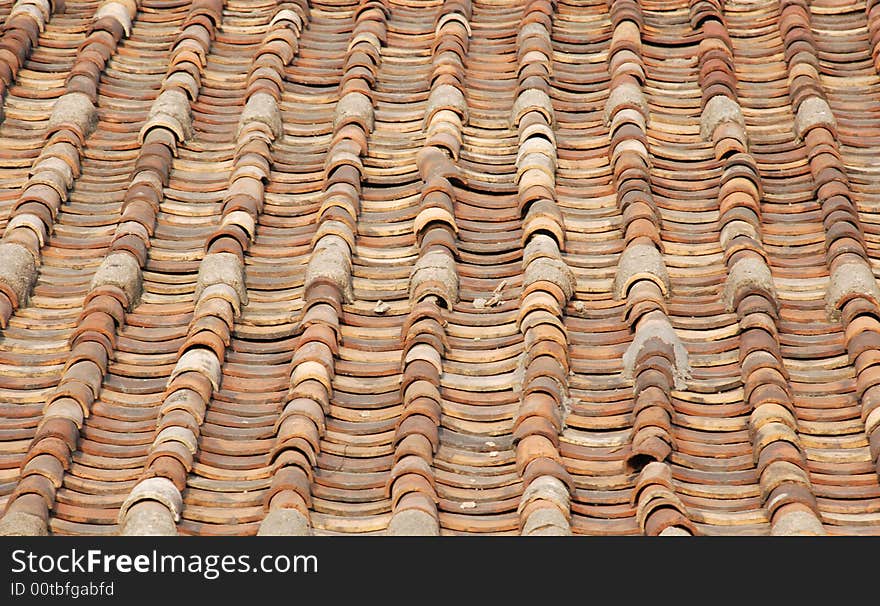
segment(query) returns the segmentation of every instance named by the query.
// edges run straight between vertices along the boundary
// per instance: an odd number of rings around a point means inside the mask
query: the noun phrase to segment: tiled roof
[[[0,534],[55,534],[875,534],[880,533],[880,295],[873,267],[880,261],[880,2],[840,0],[296,0],[1,0],[0,228]]]

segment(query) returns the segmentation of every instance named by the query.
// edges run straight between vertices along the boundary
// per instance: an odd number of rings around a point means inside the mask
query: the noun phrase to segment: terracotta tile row
[[[454,180],[454,212],[457,230],[458,303],[447,317],[445,358],[440,383],[442,396],[439,441],[435,464],[441,534],[485,533],[498,534],[520,534],[520,516],[517,510],[523,492],[512,433],[514,418],[521,398],[522,368],[519,364],[523,336],[516,322],[522,282],[522,226],[517,202],[516,165],[519,137],[511,115],[517,96],[517,32],[527,5],[514,2],[497,7],[473,2],[468,21],[470,37],[464,62],[463,91],[467,109],[467,122],[462,125],[462,143],[457,160],[460,177]]]
[[[624,376],[632,376],[635,401],[633,433],[628,465],[640,473],[632,499],[642,531],[647,534],[693,533],[693,528],[685,508],[676,493],[666,461],[676,445],[671,429],[672,406],[671,393],[673,389],[683,389],[690,374],[688,351],[674,330],[667,313],[666,300],[672,287],[663,254],[664,247],[659,228],[662,219],[651,191],[651,161],[646,143],[646,127],[651,118],[651,112],[643,91],[646,67],[641,55],[641,29],[644,20],[637,2],[616,0],[612,6],[614,26],[608,60],[611,85],[604,116],[611,129],[610,155],[626,244],[619,260],[613,285],[615,298],[626,299],[626,318],[635,335],[623,358]]]
[[[834,67],[823,68],[821,59],[841,56],[852,61],[853,68],[862,63],[838,45],[818,49],[816,37],[819,27],[812,18],[829,19],[821,29],[849,31],[857,24],[862,29],[861,13],[849,14],[843,6],[837,18],[838,7],[820,5],[815,8],[796,3],[782,3],[779,27],[785,46],[790,86],[790,98],[796,136],[805,143],[815,200],[820,204],[825,243],[825,261],[829,274],[824,310],[831,320],[840,322],[843,330],[843,340],[855,380],[854,395],[860,403],[860,419],[851,419],[850,430],[863,430],[863,438],[856,433],[849,441],[854,445],[865,446],[873,468],[877,472],[879,434],[877,430],[880,413],[876,413],[876,384],[870,343],[878,333],[878,289],[866,243],[867,235],[859,210],[859,200],[851,181],[850,173],[860,169],[846,164],[842,153],[841,130],[852,128],[851,122],[842,128],[838,124],[838,115],[848,122],[863,111],[859,105],[839,104],[834,109],[828,104],[829,94],[837,93],[837,84],[825,85],[821,76],[835,76]],[[856,514],[857,508],[835,505],[825,517],[833,524],[852,523],[857,526],[871,523],[872,517]]]
[[[287,402],[277,424],[277,433],[272,451],[273,464],[272,481],[265,500],[269,513],[260,526],[263,533],[293,535],[310,533],[311,484],[324,431],[329,431],[324,418],[329,413],[336,365],[334,356],[339,352],[342,305],[353,301],[352,278],[352,257],[357,229],[363,166],[362,157],[367,151],[367,142],[375,121],[373,85],[379,65],[381,48],[386,35],[387,6],[375,0],[366,0],[358,5],[354,15],[354,26],[346,54],[333,121],[332,139],[325,162],[322,189],[324,195],[304,280],[304,301],[301,324],[303,331],[293,357]]]
[[[77,60],[68,75],[64,94],[54,103],[47,127],[45,144],[39,156],[30,168],[29,177],[12,208],[0,248],[3,268],[0,278],[0,328],[5,328],[14,310],[27,302],[36,279],[41,249],[53,226],[55,216],[68,197],[70,189],[81,171],[81,150],[98,123],[93,94],[83,93],[90,86],[93,90],[100,69],[114,51],[119,38],[124,33],[116,18],[100,17],[97,13],[89,35],[80,47]],[[15,60],[9,59],[10,74],[2,79],[5,83],[3,94],[28,54],[47,17],[34,5],[21,5],[19,12],[13,9],[4,38],[9,37],[8,45],[17,50]],[[22,39],[23,23],[28,23],[33,30],[25,43]],[[135,5],[127,8],[117,5],[126,15],[118,18],[126,19],[137,10]]]
[[[715,6],[702,6],[699,2],[691,4],[691,23],[701,31],[700,57],[702,101],[701,136],[712,141],[716,158],[724,164],[718,196],[722,244],[728,269],[723,299],[728,310],[737,312],[741,332],[739,358],[744,388],[743,397],[753,408],[749,425],[763,502],[772,525],[773,534],[820,535],[825,533],[819,518],[804,452],[797,434],[798,423],[793,404],[789,379],[782,357],[778,331],[779,308],[773,279],[761,239],[761,214],[762,184],[755,158],[750,154],[745,122],[736,92],[737,84],[731,43],[722,12]]]
[[[212,212],[206,218],[200,239],[191,243],[202,251],[209,247],[217,252],[238,250],[234,240],[246,247],[242,277],[247,303],[242,303],[235,316],[220,371],[222,378],[207,402],[198,445],[188,477],[178,531],[185,534],[255,534],[265,513],[264,499],[272,471],[270,455],[275,428],[289,376],[289,363],[295,341],[287,330],[284,341],[266,342],[280,335],[264,318],[266,299],[277,300],[269,285],[288,284],[289,276],[270,264],[261,254],[259,234],[273,203],[269,190],[275,177],[272,159],[280,146],[289,145],[285,131],[289,117],[281,117],[283,103],[275,103],[280,115],[258,110],[260,100],[272,105],[264,96],[250,102],[250,128],[239,128],[248,100],[262,91],[273,95],[284,69],[300,62],[296,55],[289,64],[281,64],[299,44],[302,28],[297,26],[298,19],[285,10],[304,15],[302,8],[265,1],[256,11],[251,3],[226,3],[222,25],[212,47],[200,97],[205,103],[205,122],[200,138],[216,151],[219,170],[210,181]],[[199,274],[207,269],[197,262],[186,283],[187,293],[200,293]],[[246,242],[250,222],[245,214],[230,214],[239,209],[254,219],[253,238]],[[200,142],[194,140],[192,154],[196,162],[203,153]],[[218,110],[226,115],[221,129],[214,124]],[[181,332],[190,332],[194,318],[186,318]],[[269,142],[270,130],[276,134],[266,149],[254,138]],[[258,147],[261,160],[251,153]],[[173,263],[162,269],[173,272]],[[181,191],[188,189],[182,180]],[[266,121],[252,119],[261,115]]]
[[[230,344],[222,387],[210,404],[202,432],[212,438],[205,444],[190,480],[187,499],[193,499],[185,508],[181,531],[216,534],[257,533],[266,517],[263,532],[274,533],[272,518],[302,515],[283,508],[268,516],[264,506],[269,502],[278,416],[289,398],[291,359],[299,339],[305,269],[320,205],[324,158],[328,149],[315,145],[315,136],[325,137],[329,146],[338,76],[333,84],[298,85],[285,78],[280,108],[285,134],[272,145],[273,163],[272,176],[266,187],[264,205],[257,227],[257,235],[246,258],[249,301]],[[286,69],[311,82],[322,80],[333,81],[333,74],[341,74],[345,49],[350,37],[355,5],[328,10],[320,6],[310,8],[308,24],[299,38],[300,52]],[[238,499],[225,499],[221,509],[211,500],[217,491],[241,493]],[[316,41],[330,46],[315,50]],[[320,57],[320,70],[314,70],[316,57]]]
[[[54,507],[56,494],[77,445],[79,430],[101,388],[102,379],[113,350],[115,323],[123,321],[125,308],[137,301],[138,288],[125,273],[131,265],[117,264],[107,256],[94,277],[81,314],[69,339],[71,350],[57,385],[45,401],[42,418],[21,465],[21,474],[9,500],[2,524],[12,527],[22,523],[45,535],[49,510]],[[40,252],[62,203],[82,169],[81,158],[82,150],[98,123],[94,94],[101,68],[111,56],[123,35],[130,32],[130,20],[137,11],[137,6],[108,2],[96,13],[88,35],[82,44],[67,79],[66,92],[55,102],[49,119],[43,151],[31,169],[30,178],[23,188],[4,233],[4,254],[11,258],[5,266],[15,276],[5,278],[5,285],[13,287],[10,310],[26,302],[35,281]]]
[[[269,180],[272,157],[272,143],[283,136],[283,124],[278,104],[281,99],[283,70],[296,56],[302,31],[308,22],[309,12],[306,3],[280,6],[270,22],[268,31],[256,53],[247,79],[248,85],[245,105],[236,134],[236,153],[220,228],[209,240],[209,255],[202,260],[202,271],[208,271],[205,263],[213,255],[235,255],[239,265],[255,236],[255,227],[262,213],[265,196],[263,184]],[[270,512],[260,525],[260,534],[286,534],[285,528],[307,519],[309,491],[307,482],[301,482],[293,470],[283,471],[289,463],[305,461],[302,456],[297,457],[291,444],[301,444],[292,434],[304,424],[286,421],[296,411],[296,406],[287,406],[274,423],[277,439],[271,450],[273,481],[264,499],[264,511]],[[218,351],[229,345],[231,325],[225,326],[222,343],[217,343]],[[244,289],[244,279],[237,283],[237,288]],[[194,328],[191,324],[190,335]]]
[[[0,46],[2,50],[2,59],[0,59],[0,99],[4,98],[7,91],[15,80],[20,70],[31,54],[47,24],[55,13],[62,13],[66,10],[64,0],[55,1],[45,0],[16,0],[11,9],[4,17],[4,23]],[[0,112],[0,120],[4,116]]]
[[[725,306],[724,292],[729,279],[721,230],[723,164],[717,159],[713,142],[702,137],[700,126],[704,114],[702,78],[710,73],[716,95],[737,84],[700,64],[702,37],[698,12],[705,21],[708,7],[680,3],[670,13],[644,3],[643,54],[645,58],[646,87],[652,109],[648,132],[652,153],[652,191],[659,214],[664,252],[671,287],[666,305],[670,321],[687,350],[690,375],[682,388],[671,391],[674,448],[668,457],[670,486],[697,534],[764,534],[770,531],[762,506],[749,433],[749,409],[738,361],[740,328],[735,314]],[[671,41],[678,40],[670,57]]]
[[[562,463],[558,447],[568,393],[569,345],[563,322],[563,310],[578,287],[574,275],[560,255],[565,243],[562,214],[557,205],[555,176],[558,159],[554,132],[555,114],[549,94],[552,50],[550,35],[552,28],[553,6],[549,2],[537,1],[526,4],[517,39],[518,71],[518,89],[511,116],[512,126],[518,127],[519,147],[516,161],[519,208],[523,219],[523,279],[517,322],[523,335],[525,350],[521,364],[521,400],[513,430],[517,471],[524,483],[518,509],[522,534],[527,536],[570,535],[570,494],[572,479]]]
[[[559,452],[573,485],[571,496],[571,533],[604,534],[631,534],[640,532],[630,500],[634,476],[625,463],[631,436],[632,384],[622,378],[622,356],[633,337],[624,317],[625,301],[615,300],[610,292],[617,260],[624,246],[608,148],[609,132],[602,114],[609,91],[608,52],[613,30],[610,12],[605,2],[588,8],[591,18],[584,20],[584,7],[560,1],[554,15],[551,36],[554,48],[551,97],[554,103],[555,135],[557,152],[556,203],[564,218],[565,236],[563,258],[577,279],[577,289],[564,311],[563,319],[568,339],[570,373],[563,428],[559,440]]]
[[[150,17],[149,4],[133,25],[131,36],[121,41],[116,53],[101,76],[98,92],[99,124],[85,149],[83,173],[71,194],[71,205],[58,215],[55,232],[65,234],[57,243],[73,267],[81,255],[87,254],[91,262],[86,266],[85,281],[80,277],[72,282],[72,293],[80,297],[65,333],[65,338],[76,328],[83,301],[115,235],[121,211],[138,155],[138,134],[146,119],[162,78],[161,72],[144,82],[145,90],[136,95],[119,97],[120,83],[139,71],[143,57],[163,62],[177,34],[176,29],[185,15],[185,9],[166,12],[164,24]],[[126,334],[133,320],[130,312],[117,332],[115,353],[109,360],[101,389],[80,429],[79,443],[57,495],[49,530],[54,533],[81,533],[108,532],[105,522],[115,522],[115,510],[124,497],[118,484],[128,482],[125,459],[132,454],[128,446],[143,438],[124,425],[124,420],[143,413],[132,409],[108,410],[108,401],[113,402],[112,392],[120,386],[114,376],[118,367],[131,369]],[[97,209],[103,209],[91,231],[99,234],[98,239],[77,225]],[[47,276],[47,256],[52,250],[52,240],[45,250],[40,280],[57,281],[51,274]],[[136,408],[144,404],[135,400],[144,391],[131,384],[127,401]],[[70,351],[65,342],[61,364],[67,360]],[[138,52],[132,56],[130,46],[138,47]],[[142,298],[150,295],[148,289],[142,289]],[[81,270],[70,275],[82,276]],[[39,281],[34,293],[40,291]]]
[[[184,506],[182,493],[200,447],[201,427],[214,392],[219,390],[230,336],[242,306],[247,304],[243,257],[253,236],[262,201],[264,180],[269,179],[270,143],[282,133],[276,98],[281,92],[270,77],[258,77],[274,60],[289,60],[295,51],[295,36],[292,44],[283,38],[283,30],[290,28],[295,35],[302,24],[301,13],[277,13],[271,22],[267,40],[255,56],[247,82],[246,102],[237,126],[235,154],[224,202],[220,225],[206,240],[206,255],[199,261],[197,279],[193,296],[195,308],[187,327],[186,337],[177,352],[161,404],[156,430],[139,483],[132,489],[118,512],[122,534],[177,534],[176,525]],[[193,6],[183,25],[183,32],[172,53],[164,88],[184,89],[189,101],[200,102],[201,78],[216,30],[222,23],[223,5]],[[274,33],[279,41],[277,52],[272,54],[271,37]],[[266,76],[277,75],[277,69],[268,68]]]
[[[401,389],[402,412],[396,425],[394,459],[388,486],[393,514],[388,526],[389,535],[438,535],[440,527],[437,508],[438,496],[432,462],[439,443],[439,428],[442,412],[440,382],[447,339],[444,314],[458,303],[459,280],[455,259],[457,255],[454,180],[461,178],[457,164],[462,144],[462,127],[468,120],[468,109],[464,94],[464,61],[468,52],[471,7],[469,1],[447,0],[437,15],[432,53],[431,89],[424,112],[423,127],[426,142],[415,158],[422,183],[418,213],[413,220],[413,231],[419,246],[419,258],[412,270],[409,283],[409,299],[412,306],[402,330],[403,343]]]

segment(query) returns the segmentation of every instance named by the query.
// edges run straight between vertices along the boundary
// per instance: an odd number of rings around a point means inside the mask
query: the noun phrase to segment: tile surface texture
[[[0,534],[101,535],[880,535],[880,297],[880,1],[861,0],[0,0]]]

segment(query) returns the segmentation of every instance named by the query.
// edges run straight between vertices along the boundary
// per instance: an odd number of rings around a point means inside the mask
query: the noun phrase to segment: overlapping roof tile
[[[329,0],[9,0],[0,3],[0,417],[0,533],[76,535],[520,534],[525,535],[828,535],[880,533],[880,315],[876,100],[880,88],[880,4],[870,0]]]

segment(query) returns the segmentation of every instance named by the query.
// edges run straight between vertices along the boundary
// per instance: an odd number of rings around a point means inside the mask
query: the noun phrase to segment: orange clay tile
[[[0,533],[78,535],[463,535],[880,535],[880,246],[876,165],[880,117],[870,100],[880,94],[880,3],[827,0],[764,2],[704,0],[429,0],[15,0],[0,10]]]

